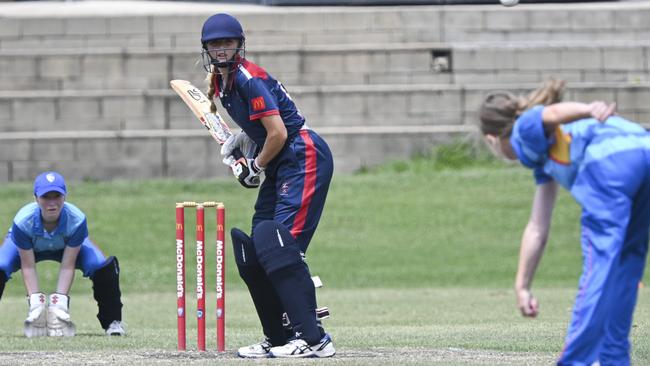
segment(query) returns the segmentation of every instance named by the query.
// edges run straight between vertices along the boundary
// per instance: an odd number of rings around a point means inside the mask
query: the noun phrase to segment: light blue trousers
[[[586,150],[585,162],[570,192],[582,206],[582,237],[583,269],[564,347],[557,365],[590,365],[598,360],[601,366],[630,364],[630,347],[629,336],[639,283],[642,278],[648,249],[648,234],[650,227],[650,146],[618,151],[612,154],[606,142],[597,143]]]
[[[87,237],[82,244],[76,263],[76,268],[83,272],[84,277],[90,277],[94,272],[105,264],[106,257],[96,245]],[[8,233],[0,249],[0,270],[6,274],[8,280],[11,278],[11,274],[21,269],[20,262],[20,258],[18,248],[14,243]],[[51,260],[61,262],[63,254],[63,250],[56,251],[36,252],[35,255],[36,262],[44,260]]]

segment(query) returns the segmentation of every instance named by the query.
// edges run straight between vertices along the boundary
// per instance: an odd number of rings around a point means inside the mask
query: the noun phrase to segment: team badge
[[[280,195],[284,196],[288,195],[289,187],[289,183],[285,182],[281,184],[280,191]]]

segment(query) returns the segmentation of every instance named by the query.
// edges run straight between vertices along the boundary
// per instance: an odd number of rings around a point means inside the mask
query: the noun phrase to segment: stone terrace
[[[227,11],[239,17],[247,32],[247,56],[284,82],[312,126],[326,137],[334,152],[337,171],[347,172],[427,150],[437,143],[473,134],[476,127],[476,106],[489,90],[502,89],[527,92],[552,75],[569,81],[568,98],[586,101],[596,99],[617,101],[621,114],[642,122],[649,122],[650,73],[649,68],[650,2],[630,2],[520,5],[509,9],[496,5],[468,6],[336,7],[274,7],[196,3],[119,1],[109,2],[90,1],[67,3],[0,3],[0,181],[30,180],[40,169],[60,169],[73,179],[126,179],[156,177],[203,178],[229,174],[220,163],[216,145],[167,86],[171,78],[189,79],[201,87],[205,73],[200,64],[198,37],[203,20],[214,12]]]

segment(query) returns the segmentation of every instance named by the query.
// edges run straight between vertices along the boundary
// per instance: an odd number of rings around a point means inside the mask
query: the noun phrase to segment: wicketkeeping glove
[[[63,336],[70,337],[75,335],[75,327],[71,320],[69,312],[69,298],[66,294],[53,294],[49,296],[49,304],[47,314],[47,332],[48,336]]]
[[[26,337],[38,337],[47,335],[46,321],[47,317],[46,300],[46,294],[38,292],[28,296],[29,313],[24,323],[24,333]]]

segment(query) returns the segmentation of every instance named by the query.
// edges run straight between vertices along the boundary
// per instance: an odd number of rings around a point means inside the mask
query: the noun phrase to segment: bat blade
[[[220,115],[210,110],[210,101],[203,92],[188,81],[184,80],[170,80],[170,87],[176,92],[208,131],[211,135],[219,144],[223,144],[232,134],[228,126]]]

